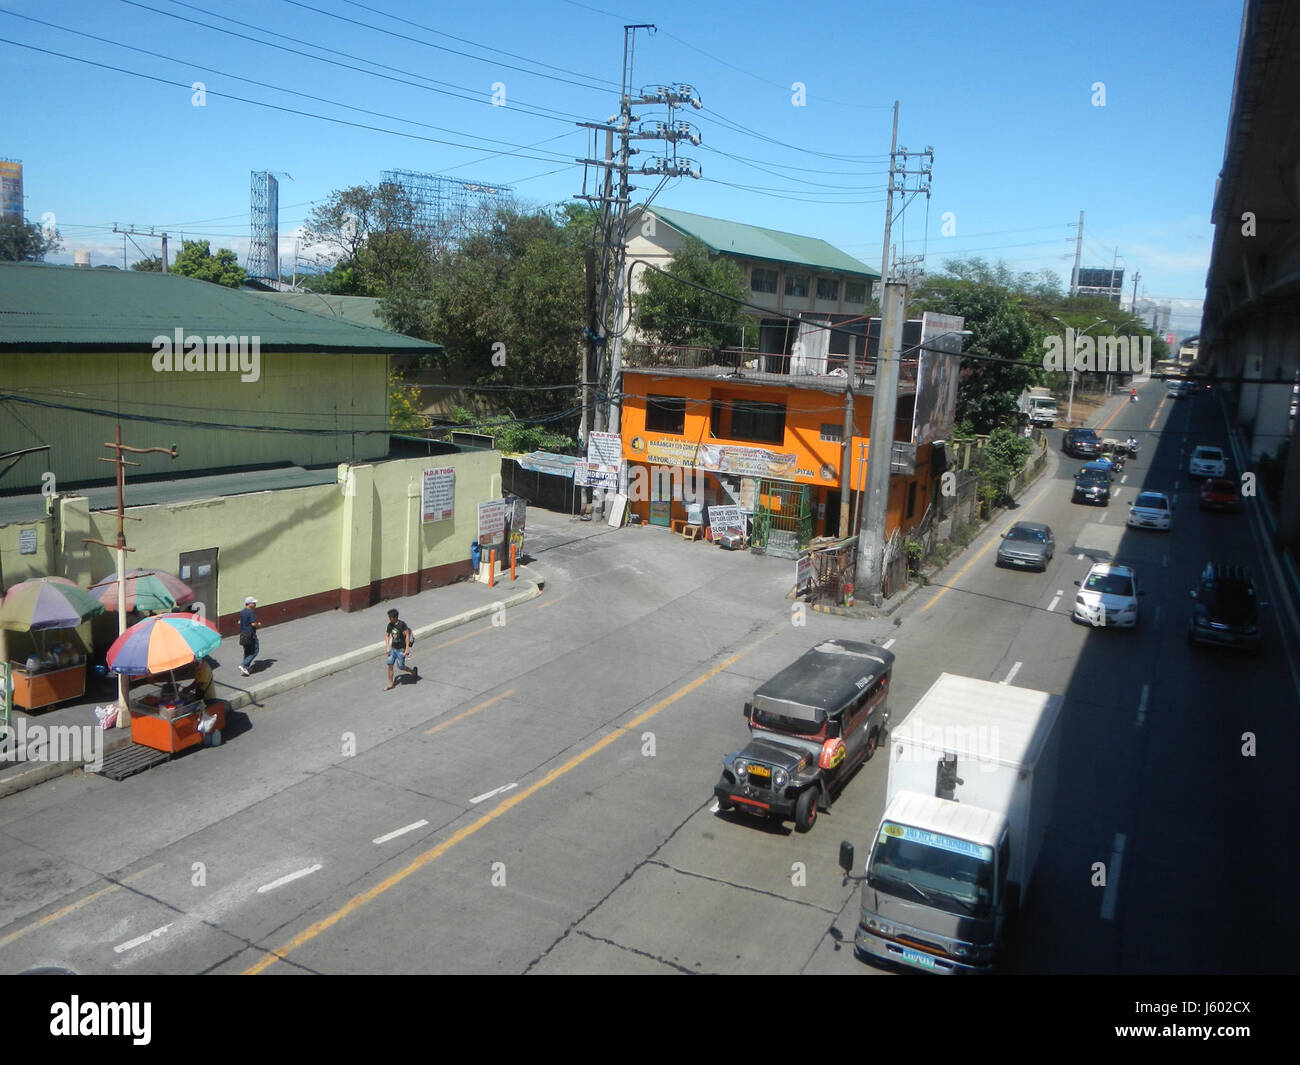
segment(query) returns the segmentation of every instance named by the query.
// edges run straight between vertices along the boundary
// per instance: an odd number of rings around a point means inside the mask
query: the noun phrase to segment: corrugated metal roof
[[[642,208],[682,232],[700,240],[714,252],[776,262],[803,265],[822,270],[879,279],[879,272],[841,251],[823,240],[694,214],[677,210],[655,206]]]
[[[409,353],[440,350],[438,345],[337,317],[283,305],[262,297],[176,274],[67,267],[32,263],[0,263],[0,350],[76,351],[149,349],[158,335],[172,337],[179,327],[186,335],[259,336],[261,350],[380,353]]]

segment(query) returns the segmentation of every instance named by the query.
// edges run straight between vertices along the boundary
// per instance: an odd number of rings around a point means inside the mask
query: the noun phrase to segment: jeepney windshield
[[[756,696],[753,705],[752,719],[754,723],[775,730],[793,734],[814,735],[820,732],[826,719],[825,714],[817,708],[788,701]]]
[[[993,848],[909,826],[887,822],[881,826],[867,872],[868,883],[874,888],[957,915],[985,919],[991,916],[994,878]]]

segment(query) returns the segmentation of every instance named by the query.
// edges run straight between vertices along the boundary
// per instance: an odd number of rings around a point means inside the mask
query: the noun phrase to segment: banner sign
[[[716,505],[708,507],[708,518],[713,539],[717,540],[719,536],[729,532],[734,532],[742,536],[746,535],[746,520],[740,508],[733,505]]]
[[[507,511],[507,504],[503,499],[478,503],[478,541],[481,548],[486,549],[500,545],[503,540]]]
[[[812,583],[813,577],[813,564],[811,555],[806,554],[799,557],[796,562],[796,592],[801,591]]]
[[[589,462],[617,467],[622,456],[622,444],[620,435],[604,432],[593,432],[588,435],[588,448],[587,457]]]
[[[713,472],[755,477],[765,477],[777,479],[793,479],[798,472],[796,453],[777,453],[761,448],[717,445],[659,438],[642,441],[646,463],[697,468]],[[638,450],[634,440],[632,449]]]
[[[452,467],[425,469],[422,475],[421,507],[422,511],[422,523],[431,523],[445,520],[452,517],[454,509],[455,471]]]

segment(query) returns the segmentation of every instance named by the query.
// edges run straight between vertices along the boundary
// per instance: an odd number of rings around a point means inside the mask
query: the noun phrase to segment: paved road
[[[1275,636],[1254,660],[1186,647],[1187,591],[1206,556],[1257,555],[1259,531],[1250,518],[1198,514],[1183,455],[1197,442],[1226,443],[1223,420],[1212,397],[1164,403],[1156,384],[1115,416],[1109,435],[1138,431],[1146,447],[1109,509],[1069,504],[1070,460],[1062,460],[933,587],[912,598],[895,622],[794,614],[785,598],[793,564],[684,542],[656,529],[605,530],[556,515],[529,514],[530,547],[548,581],[544,597],[508,613],[505,625],[475,624],[419,647],[422,681],[384,694],[382,666],[344,672],[272,699],[219,749],[201,751],[119,784],[79,774],[0,800],[0,969],[61,965],[83,972],[812,972],[878,975],[851,955],[857,900],[835,866],[840,839],[864,851],[884,802],[884,757],[866,763],[809,835],[711,809],[721,756],[745,741],[740,707],[754,687],[825,635],[892,641],[897,660],[891,703],[899,720],[942,670],[1060,691],[1068,698],[1057,816],[1012,961],[1024,972],[1215,972],[1287,968],[1295,947],[1288,867],[1298,783],[1280,762],[1295,747],[1295,651]],[[1069,621],[1073,585],[1092,559],[1114,556],[1136,565],[1147,594],[1137,632],[1094,631]],[[1057,532],[1058,556],[1043,576],[993,567],[994,533],[1019,517],[1049,522]],[[1174,533],[1124,531],[1121,521],[1138,486],[1178,489]],[[1241,757],[1242,732],[1258,735],[1258,757]],[[1093,862],[1107,863],[1110,888],[1093,886]]]

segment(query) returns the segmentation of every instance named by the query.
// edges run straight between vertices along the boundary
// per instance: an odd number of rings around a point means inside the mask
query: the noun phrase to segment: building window
[[[906,511],[906,519],[911,519],[915,512],[918,483],[914,480],[909,483]]]
[[[838,301],[839,285],[838,280],[823,278],[818,278],[817,283],[817,299],[825,301]]]
[[[776,269],[770,269],[754,267],[751,273],[751,290],[758,293],[776,294],[777,290],[777,283],[778,275]]]
[[[866,302],[866,284],[863,282],[846,282],[845,287],[845,299],[846,303],[861,304]]]
[[[784,443],[786,407],[782,404],[735,400],[732,404],[730,438],[759,442]]]
[[[678,397],[649,395],[647,399],[646,410],[646,430],[652,432],[661,432],[679,435],[684,434],[684,418],[686,402],[684,398]]]
[[[825,423],[820,425],[820,439],[827,442],[842,443],[843,439],[843,426],[838,424],[829,423]]]
[[[809,288],[809,275],[801,274],[787,273],[785,285],[785,295],[792,297],[807,297]]]
[[[724,434],[723,417],[724,401],[719,399],[714,399],[711,406],[710,419],[710,434],[713,439],[721,438]]]

